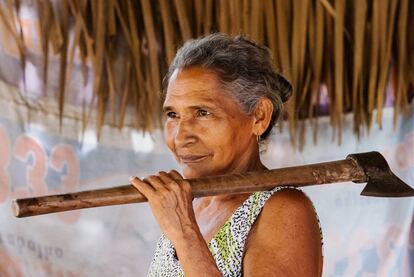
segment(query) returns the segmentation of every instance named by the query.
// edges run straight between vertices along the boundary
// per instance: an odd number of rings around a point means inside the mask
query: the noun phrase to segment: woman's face
[[[257,151],[257,145],[253,129],[253,116],[246,114],[236,100],[229,95],[220,85],[217,75],[211,71],[195,67],[183,70],[176,70],[172,75],[169,83],[163,108],[166,118],[164,130],[166,141],[168,146],[183,169],[183,175],[187,178],[192,178],[231,173],[243,169],[248,164],[253,151]]]

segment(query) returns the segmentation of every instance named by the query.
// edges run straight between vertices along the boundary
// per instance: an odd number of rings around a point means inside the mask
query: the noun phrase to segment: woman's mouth
[[[179,157],[182,163],[186,164],[197,163],[198,163],[206,159],[209,155],[183,155]]]

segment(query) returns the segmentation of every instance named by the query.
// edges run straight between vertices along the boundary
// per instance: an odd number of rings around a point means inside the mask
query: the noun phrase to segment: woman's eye
[[[174,112],[167,112],[166,115],[168,118],[176,118],[177,116],[178,115]]]
[[[202,116],[201,117],[210,115],[210,112],[203,110],[198,110],[197,113],[198,116]]]

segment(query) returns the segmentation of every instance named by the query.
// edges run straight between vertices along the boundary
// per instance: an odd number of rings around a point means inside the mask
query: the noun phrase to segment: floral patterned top
[[[300,190],[294,187],[280,187],[280,186],[268,191],[256,192],[249,196],[244,202],[233,214],[208,244],[209,249],[213,256],[219,269],[223,276],[242,276],[242,264],[245,242],[251,228],[267,200],[276,192],[287,188]],[[153,260],[149,269],[148,276],[152,277],[155,276],[159,277],[164,276],[184,276],[179,260],[177,258],[175,248],[163,233],[158,242]],[[323,243],[322,232],[319,224],[322,245]]]

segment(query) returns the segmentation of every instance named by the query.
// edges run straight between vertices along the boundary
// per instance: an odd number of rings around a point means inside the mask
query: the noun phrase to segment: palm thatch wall
[[[130,0],[35,0],[31,1],[3,0],[0,6],[0,20],[17,44],[23,69],[27,50],[21,30],[19,12],[22,5],[28,5],[37,12],[39,25],[37,29],[43,55],[43,83],[48,83],[48,64],[51,56],[60,56],[59,89],[59,109],[62,117],[65,104],[65,89],[75,59],[80,59],[83,68],[84,78],[93,77],[94,108],[98,113],[96,125],[99,131],[109,113],[122,129],[127,106],[133,106],[136,114],[136,129],[151,130],[160,126],[160,102],[161,80],[178,47],[187,39],[217,31],[233,34],[245,34],[257,41],[264,43],[273,51],[275,62],[281,71],[293,83],[294,93],[287,105],[288,127],[293,143],[302,145],[306,126],[302,119],[309,118],[316,135],[317,129],[317,115],[321,113],[321,91],[328,92],[329,112],[335,136],[340,141],[344,113],[353,111],[354,129],[357,136],[365,129],[369,130],[374,122],[381,126],[382,114],[388,85],[391,86],[395,121],[400,114],[407,114],[414,84],[414,2],[407,0],[221,0],[176,0],[172,1]]]

